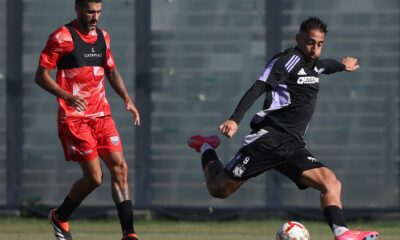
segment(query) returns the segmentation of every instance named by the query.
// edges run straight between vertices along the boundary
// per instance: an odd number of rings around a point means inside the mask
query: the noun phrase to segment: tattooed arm
[[[138,126],[140,125],[140,115],[135,105],[129,95],[126,89],[124,81],[122,77],[118,71],[117,68],[115,68],[112,70],[107,71],[107,77],[111,85],[116,92],[124,101],[126,110],[132,112],[134,117],[134,124]]]

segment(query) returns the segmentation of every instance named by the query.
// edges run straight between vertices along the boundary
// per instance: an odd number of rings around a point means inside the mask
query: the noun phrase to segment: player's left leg
[[[204,177],[208,191],[209,191],[210,195],[216,198],[223,199],[227,197],[236,191],[245,181],[242,181],[233,179],[226,174],[224,168],[222,164],[218,158],[216,152],[212,149],[208,149],[203,153],[201,157],[204,164],[203,167],[203,171]]]
[[[215,149],[220,145],[220,140],[217,135],[206,137],[200,135],[196,135],[189,138],[188,143],[189,147],[194,149],[201,154],[201,159],[204,177],[206,184],[206,186],[211,196],[222,199],[227,197],[237,190],[243,183],[244,181],[235,180],[231,178],[225,173],[224,168],[217,155]]]
[[[301,174],[300,179],[301,184],[319,190],[321,194],[320,195],[321,208],[325,217],[335,236],[336,240],[375,240],[379,239],[379,234],[374,231],[354,231],[348,229],[345,220],[342,209],[341,194],[341,184],[332,171],[326,167],[319,167],[317,168],[313,168],[305,171]]]
[[[111,175],[111,184],[112,196],[117,209],[118,214],[123,234],[123,240],[137,240],[140,238],[136,235],[133,223],[134,220],[132,204],[129,190],[128,177],[128,167],[123,154],[121,141],[113,120],[111,116],[107,116],[95,119],[92,123],[93,130],[97,140],[97,149],[101,158],[106,165]]]
[[[123,240],[139,240],[139,237],[136,235],[134,227],[134,220],[132,204],[130,196],[128,180],[128,167],[123,155],[122,151],[116,151],[106,154],[101,154],[101,157],[109,170],[111,175],[111,184],[112,196],[114,201],[116,205],[119,218],[123,234]]]

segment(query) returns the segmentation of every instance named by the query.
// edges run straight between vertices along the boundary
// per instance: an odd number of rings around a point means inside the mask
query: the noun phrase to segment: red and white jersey
[[[104,85],[105,75],[105,71],[112,70],[116,68],[110,46],[110,37],[106,31],[102,30],[106,44],[106,54],[103,66],[86,66],[68,69],[58,69],[56,79],[59,86],[73,95],[83,97],[88,103],[86,111],[79,112],[72,107],[64,100],[58,97],[57,100],[59,105],[58,116],[58,121],[80,118],[92,118],[110,115],[111,113],[110,107],[105,95],[105,89]],[[70,32],[67,27],[63,26],[53,32],[49,37],[47,43],[40,56],[39,65],[44,68],[49,70],[57,68],[57,64],[61,57],[72,52],[74,48],[74,43]],[[95,29],[86,35],[82,34],[76,27],[76,19],[71,24],[83,41],[89,44],[96,43],[98,35]]]

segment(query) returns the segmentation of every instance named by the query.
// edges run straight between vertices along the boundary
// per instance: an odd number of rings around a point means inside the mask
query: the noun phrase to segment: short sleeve
[[[112,70],[116,68],[115,60],[114,59],[111,49],[111,40],[109,34],[104,30],[102,30],[106,44],[106,57],[104,67],[108,70]]]
[[[59,60],[63,55],[72,51],[73,49],[73,44],[72,37],[69,31],[66,27],[61,27],[51,34],[48,39],[46,45],[41,53],[39,61],[39,65],[47,69],[55,69]]]

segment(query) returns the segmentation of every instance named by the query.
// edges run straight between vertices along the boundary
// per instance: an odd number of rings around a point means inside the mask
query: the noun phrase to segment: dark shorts
[[[324,167],[305,147],[305,142],[300,142],[292,137],[281,137],[262,129],[258,132],[249,135],[244,138],[244,145],[238,152],[233,159],[229,161],[225,167],[225,173],[231,178],[235,180],[243,181],[256,176],[269,170],[274,169],[291,179],[301,189],[305,189],[308,187],[300,183],[300,176],[304,171],[316,168]]]

